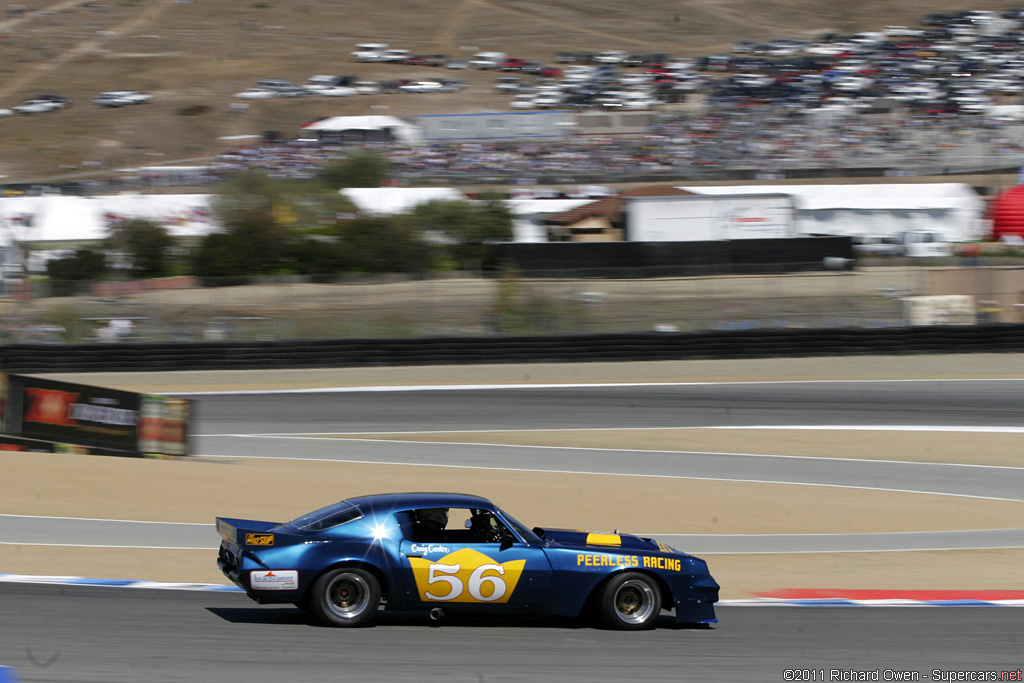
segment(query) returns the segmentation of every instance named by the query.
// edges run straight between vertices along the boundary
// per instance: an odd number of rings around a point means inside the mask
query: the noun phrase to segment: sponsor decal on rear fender
[[[274,545],[274,534],[269,534],[247,533],[246,535],[245,544],[253,546],[270,546]]]
[[[250,587],[255,590],[298,590],[298,570],[260,570],[250,572]]]

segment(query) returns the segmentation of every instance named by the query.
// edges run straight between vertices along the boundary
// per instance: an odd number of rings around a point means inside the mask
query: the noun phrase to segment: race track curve
[[[720,607],[720,623],[710,629],[675,629],[667,622],[653,633],[627,634],[602,631],[577,622],[530,620],[510,624],[475,620],[453,621],[431,629],[423,618],[385,615],[374,629],[345,631],[317,627],[294,608],[257,606],[239,594],[13,584],[0,586],[0,666],[16,666],[22,681],[391,681],[535,681],[783,681],[793,668],[834,681],[832,670],[877,673],[880,681],[904,671],[930,677],[955,672],[1012,672],[1024,665],[1024,618],[1013,608],[862,608]],[[196,453],[212,458],[294,458],[369,463],[409,463],[474,468],[516,469],[847,487],[1014,501],[1024,500],[1024,468],[784,456],[762,453],[737,454],[403,442],[399,433],[444,431],[686,427],[822,426],[971,429],[1010,433],[1024,432],[1024,380],[886,382],[802,382],[688,385],[357,391],[199,395]],[[666,541],[696,553],[846,551],[870,549],[1024,547],[1024,527],[993,530],[873,534],[815,534],[712,536],[665,534]],[[75,539],[115,545],[157,540],[171,547],[214,547],[217,536],[204,524],[151,524],[142,532],[138,522],[0,515],[0,542],[63,544]],[[334,435],[388,432],[395,440],[346,440],[341,454]]]

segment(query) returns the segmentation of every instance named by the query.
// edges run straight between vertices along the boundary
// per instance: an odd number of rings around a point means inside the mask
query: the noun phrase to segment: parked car
[[[593,62],[600,64],[620,64],[629,56],[628,52],[620,50],[609,50],[600,52],[593,56]]]
[[[23,102],[19,105],[12,108],[14,112],[25,115],[50,112],[66,108],[66,105],[57,101],[46,99],[31,99]]]
[[[381,61],[381,54],[390,47],[387,43],[362,43],[355,46],[355,49],[349,54],[354,61],[363,62],[374,62]]]
[[[525,93],[521,94],[517,94],[511,101],[509,106],[514,109],[531,109],[535,108],[534,101],[535,95],[531,93]]]
[[[130,90],[123,91],[113,91],[101,93],[94,98],[93,102],[98,106],[112,108],[147,103],[152,99],[152,95],[138,91]]]
[[[342,86],[338,86],[326,87],[311,91],[315,96],[332,97],[350,96],[358,94],[355,88],[348,86]]]
[[[480,52],[475,54],[468,64],[473,68],[482,70],[497,69],[501,63],[507,60],[507,54],[500,52]]]
[[[279,93],[278,91],[264,88],[250,88],[234,94],[233,97],[240,99],[269,99],[278,97]]]
[[[352,85],[357,94],[363,95],[376,94],[381,93],[381,87],[379,82],[373,81],[355,81]]]
[[[494,85],[494,90],[498,92],[517,92],[521,85],[520,77],[507,76],[497,78]]]
[[[441,92],[443,88],[442,84],[437,81],[413,81],[399,86],[398,90],[402,92],[422,93]]]
[[[405,49],[389,49],[382,52],[378,61],[389,63],[403,63],[414,55],[409,50]]]
[[[316,91],[339,86],[349,86],[354,77],[350,76],[328,75],[314,75],[309,78],[304,86],[307,90]]]
[[[274,90],[283,92],[293,90],[300,87],[290,81],[279,79],[261,79],[256,84],[255,88]]]
[[[469,84],[464,79],[450,78],[443,78],[438,80],[442,87],[441,92],[457,92],[469,86]]]

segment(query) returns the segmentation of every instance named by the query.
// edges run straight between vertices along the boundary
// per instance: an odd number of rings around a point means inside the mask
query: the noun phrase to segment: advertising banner
[[[911,325],[918,326],[949,325],[974,325],[977,321],[976,307],[974,297],[970,295],[934,295],[909,297],[903,298],[905,314]]]
[[[19,375],[6,375],[0,385],[0,397],[5,405],[2,433],[7,436],[61,445],[61,451],[76,450],[98,453],[112,451],[127,455],[158,455],[181,456],[188,455],[188,423],[191,416],[191,401],[166,396],[143,394]]]

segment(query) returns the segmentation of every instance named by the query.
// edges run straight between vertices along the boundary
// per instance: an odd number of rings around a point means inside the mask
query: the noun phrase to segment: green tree
[[[102,252],[89,249],[79,249],[69,256],[59,259],[52,259],[47,262],[47,274],[51,281],[51,291],[54,296],[65,296],[74,294],[76,282],[99,279],[106,273],[107,267],[105,256]]]
[[[125,268],[133,277],[148,278],[166,276],[169,266],[171,250],[176,242],[164,226],[150,220],[142,219],[127,219],[115,222],[110,228],[105,247],[115,254]]]
[[[195,254],[194,270],[197,275],[207,277],[284,273],[302,273],[306,274],[335,272],[341,268],[340,255],[334,243],[339,224],[351,218],[356,209],[348,199],[316,182],[275,179],[258,170],[239,174],[222,186],[212,205],[213,216],[222,229],[206,237]]]
[[[357,218],[342,225],[339,231],[340,245],[346,271],[363,273],[415,273],[427,271],[431,257],[430,248],[421,234],[399,217],[370,216]]]
[[[463,268],[470,269],[494,265],[494,247],[496,243],[510,240],[512,236],[512,214],[503,202],[494,200],[479,202],[472,202],[457,200],[435,200],[414,206],[408,214],[412,226],[445,247]]]
[[[336,190],[340,188],[369,187],[380,187],[388,175],[390,168],[390,163],[384,155],[371,150],[361,150],[350,153],[346,158],[331,161],[323,166],[318,175],[318,179],[328,187]]]

